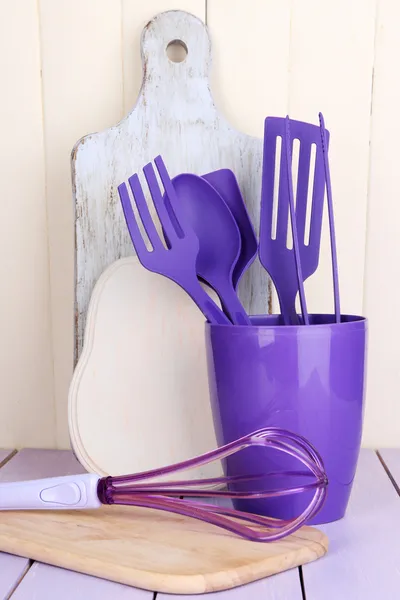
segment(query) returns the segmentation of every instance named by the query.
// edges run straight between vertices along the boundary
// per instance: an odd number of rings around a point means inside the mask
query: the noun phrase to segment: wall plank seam
[[[52,382],[53,404],[54,432],[53,430],[53,446],[58,447],[56,433],[58,429],[56,403],[55,374],[54,332],[53,289],[53,284],[51,264],[51,252],[49,230],[49,217],[48,188],[47,183],[48,175],[47,150],[45,112],[45,98],[44,91],[43,68],[42,28],[41,17],[40,0],[36,0],[37,22],[39,42],[40,64],[41,98],[42,116],[43,153],[44,167],[44,188],[43,192],[45,196],[46,241],[47,247],[48,290],[47,291],[50,310],[49,318],[50,326],[50,337],[49,342],[51,346],[51,372]]]

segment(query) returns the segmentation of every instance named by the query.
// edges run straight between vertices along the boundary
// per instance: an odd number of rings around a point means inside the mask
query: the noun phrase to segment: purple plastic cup
[[[336,323],[334,315],[310,314],[310,325],[284,326],[280,315],[251,317],[252,327],[206,324],[206,346],[211,403],[218,445],[223,445],[262,427],[276,426],[300,434],[310,441],[322,457],[329,482],[326,503],[309,524],[320,524],[338,520],[345,515],[356,470],[361,442],[364,407],[367,323],[365,317],[342,315],[342,323]],[[224,467],[227,475],[257,475],[270,472],[296,471],[297,476],[284,475],[265,479],[261,485],[276,488],[291,487],[307,483],[306,475],[299,475],[299,463],[277,451],[250,448],[225,460]],[[293,518],[301,513],[309,502],[313,491],[276,498],[235,501],[235,509],[283,519]],[[250,481],[231,487],[237,490],[254,489]]]

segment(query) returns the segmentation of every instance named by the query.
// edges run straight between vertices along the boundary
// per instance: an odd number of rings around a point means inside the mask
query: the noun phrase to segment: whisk
[[[305,438],[283,429],[271,427],[258,430],[208,453],[173,465],[130,475],[101,477],[93,473],[0,484],[0,510],[60,510],[95,509],[105,504],[128,505],[171,512],[201,520],[229,531],[251,541],[265,542],[278,540],[296,531],[319,511],[325,499],[328,483],[321,457]],[[266,473],[250,476],[229,476],[195,480],[157,481],[153,482],[149,480],[209,463],[215,460],[222,460],[235,453],[254,446],[278,450],[296,458],[307,468],[307,472],[284,473],[304,477],[306,473],[313,479],[309,482],[292,488],[246,491],[232,491],[229,484],[252,480],[255,484],[266,477],[282,476],[282,473]],[[204,498],[251,498],[255,499],[306,492],[314,489],[313,498],[300,516],[289,520],[274,519],[200,501]]]

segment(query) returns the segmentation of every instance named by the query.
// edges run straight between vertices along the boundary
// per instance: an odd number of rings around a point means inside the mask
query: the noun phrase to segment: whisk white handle
[[[97,508],[102,505],[97,496],[98,475],[90,473],[78,475],[49,478],[37,480],[4,483],[0,484],[0,510],[36,510],[40,509],[47,510],[61,509],[65,510]]]

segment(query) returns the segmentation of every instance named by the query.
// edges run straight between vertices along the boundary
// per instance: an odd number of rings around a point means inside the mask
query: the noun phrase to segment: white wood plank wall
[[[397,261],[400,257],[400,203],[397,198],[400,173],[397,163],[396,141],[400,126],[396,114],[400,101],[400,76],[397,66],[400,44],[397,28],[400,12],[398,0],[177,0],[149,0],[145,3],[130,0],[23,0],[16,2],[0,0],[0,47],[2,147],[0,165],[3,210],[0,225],[0,275],[3,282],[0,303],[1,350],[0,447],[69,447],[66,412],[67,394],[73,363],[73,217],[70,176],[70,150],[80,136],[112,126],[133,106],[141,83],[140,34],[145,23],[158,12],[179,8],[207,20],[213,43],[213,91],[218,107],[236,128],[261,137],[266,115],[286,115],[316,122],[321,109],[331,133],[331,164],[336,216],[343,312],[366,314],[370,320],[367,405],[363,445],[373,447],[400,446],[400,383],[396,343],[400,328],[395,316],[400,288]],[[306,286],[311,311],[332,310],[329,245],[324,244],[320,271]]]

